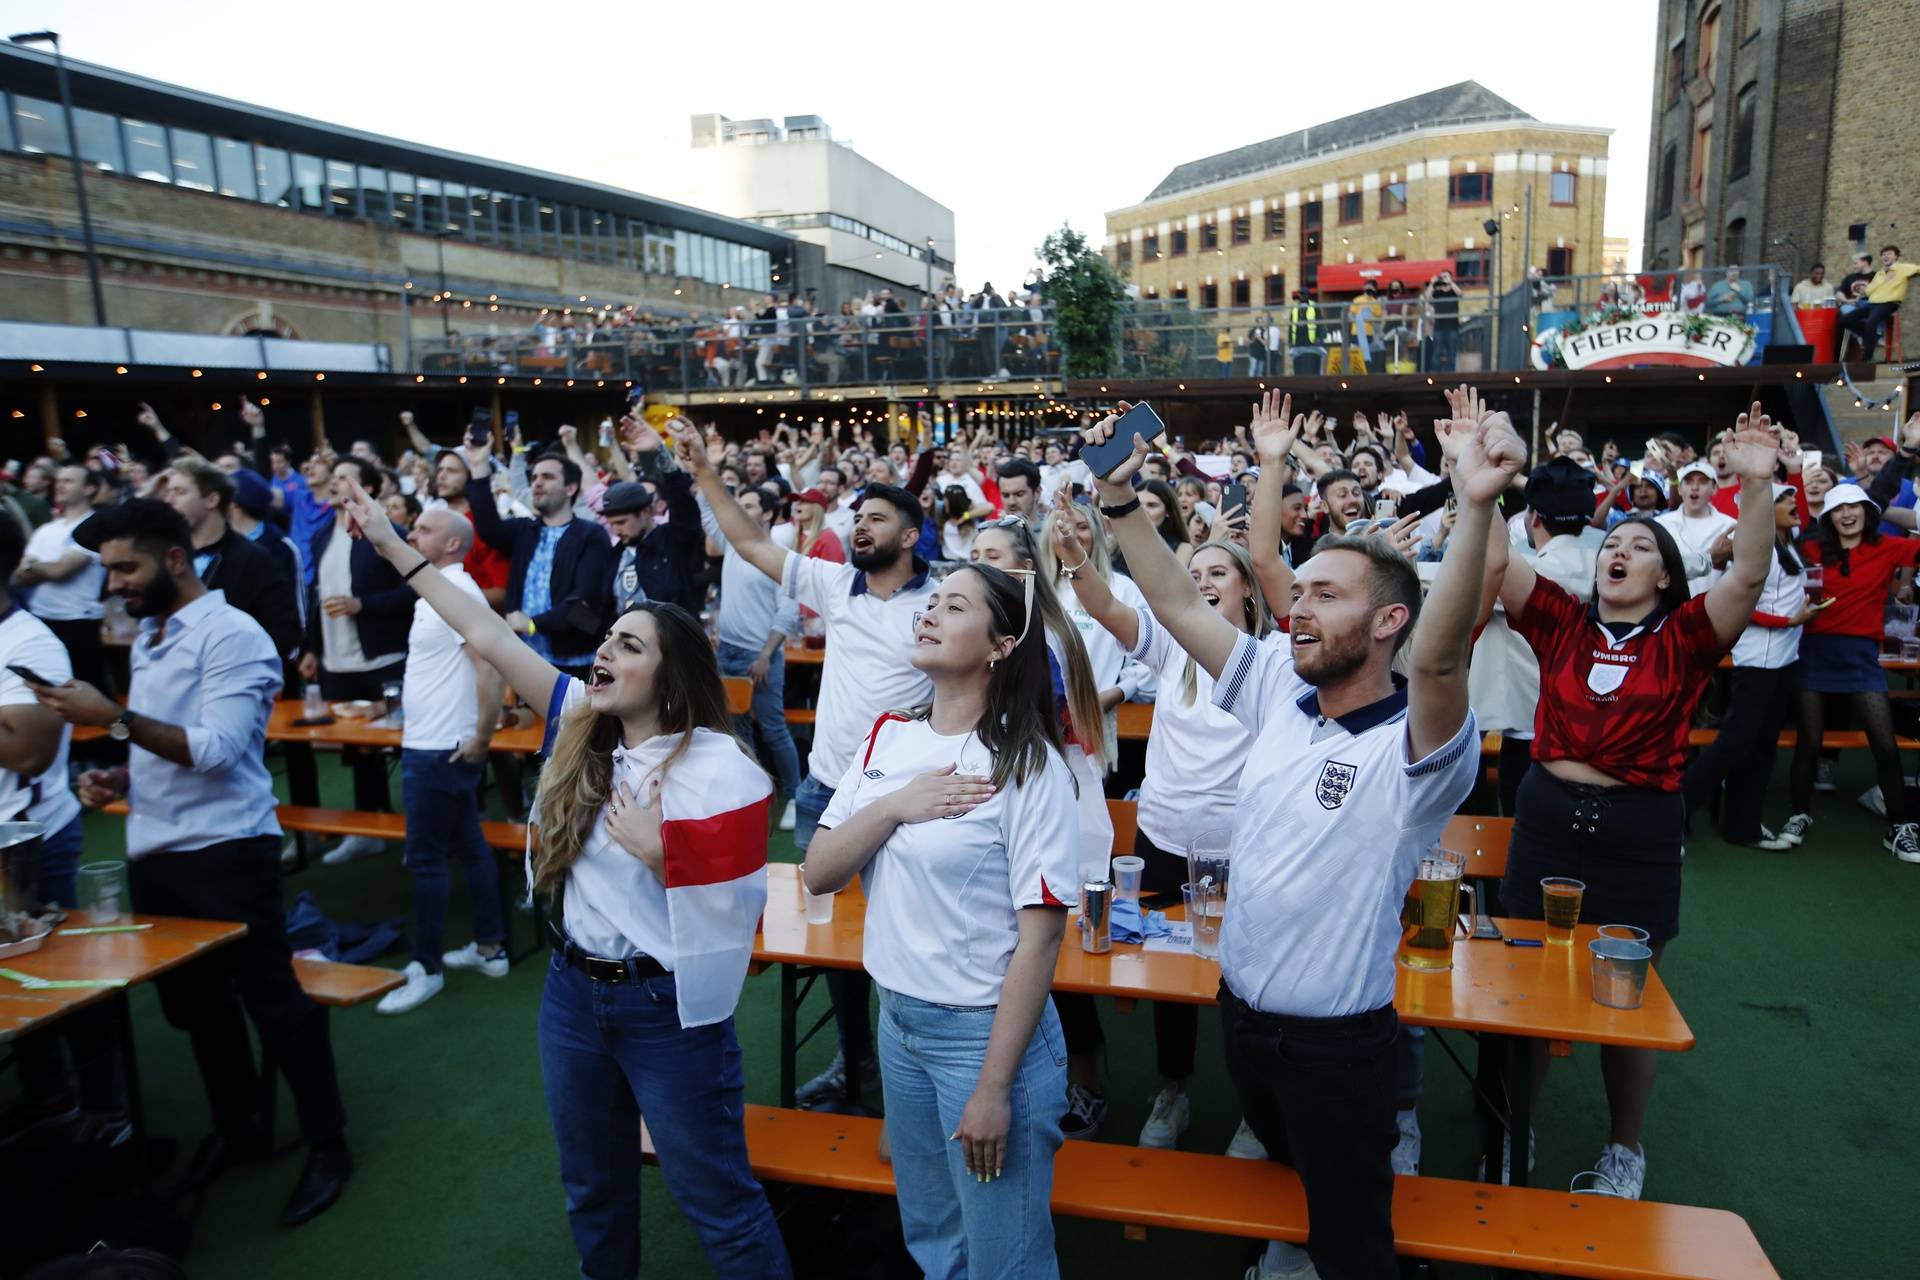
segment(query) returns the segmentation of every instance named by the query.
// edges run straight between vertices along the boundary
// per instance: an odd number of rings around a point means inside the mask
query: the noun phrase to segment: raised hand
[[[1748,412],[1739,416],[1734,431],[1724,432],[1721,439],[1729,467],[1743,479],[1771,480],[1779,458],[1779,447],[1769,428],[1770,421],[1756,400]]]
[[[1148,446],[1136,431],[1133,438],[1131,455],[1119,463],[1108,476],[1096,478],[1096,484],[1116,490],[1130,490],[1132,477],[1138,473],[1148,453]],[[1115,411],[1082,432],[1084,443],[1091,445],[1103,444],[1113,437],[1118,420],[1132,408],[1131,402],[1116,402]]]
[[[1418,526],[1424,518],[1424,513],[1410,513],[1401,517],[1389,526],[1373,529],[1374,533],[1386,539],[1401,555],[1412,558],[1420,541]]]
[[[1905,422],[1900,433],[1899,442],[1902,448],[1908,450],[1920,450],[1920,412],[1916,412]]]
[[[683,470],[696,477],[704,476],[713,470],[710,456],[706,444],[695,429],[674,431],[674,452],[676,460]],[[657,442],[657,433],[653,433]]]
[[[349,492],[343,503],[349,517],[349,535],[364,538],[384,557],[406,544],[387,517],[381,505],[361,487],[357,481],[349,480]]]
[[[264,414],[259,406],[243,395],[240,402],[239,416],[242,422],[251,430],[257,431],[264,426]],[[403,421],[410,419],[411,414],[403,414]]]
[[[1257,456],[1263,466],[1278,464],[1286,459],[1298,437],[1301,421],[1291,415],[1291,396],[1271,389],[1254,405],[1249,429]]]
[[[136,421],[141,425],[157,436],[163,436],[165,430],[160,418],[150,405],[144,402],[139,402]]]
[[[1455,491],[1463,501],[1484,504],[1495,502],[1524,464],[1526,456],[1525,447],[1504,413],[1492,413],[1477,424],[1466,438],[1458,456],[1454,461],[1452,475]],[[1461,405],[1477,404],[1477,396],[1462,396]]]

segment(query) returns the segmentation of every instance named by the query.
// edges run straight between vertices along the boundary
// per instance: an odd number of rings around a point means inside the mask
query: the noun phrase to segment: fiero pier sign
[[[1601,369],[1656,365],[1710,367],[1730,367],[1747,363],[1753,352],[1757,331],[1743,320],[1665,310],[1613,308],[1539,331],[1531,347],[1534,368]]]

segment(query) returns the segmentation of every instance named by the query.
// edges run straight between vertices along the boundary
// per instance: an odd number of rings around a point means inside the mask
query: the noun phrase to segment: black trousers
[[[296,805],[319,806],[320,798],[316,756],[311,744],[303,742],[285,742],[278,745],[285,759],[289,799]],[[283,697],[297,699],[303,696],[307,682],[299,673],[295,663],[283,661]]]
[[[1497,779],[1501,813],[1510,818],[1515,814],[1520,786],[1533,762],[1531,739],[1503,735],[1497,766]]]
[[[101,637],[101,620],[96,619],[42,620],[68,651],[74,679],[111,694],[107,681],[107,673]]]
[[[339,1140],[346,1125],[324,1007],[314,1004],[301,989],[293,971],[280,892],[279,837],[265,836],[219,843],[196,850],[152,854],[129,862],[133,908],[146,913],[245,923],[249,932],[242,938],[154,980],[168,1024],[189,1034],[216,1130],[242,1146],[250,1144],[257,1131],[258,1077],[242,1009],[279,1063],[293,1098],[303,1137],[313,1146]]]
[[[1331,1018],[1297,1017],[1264,1013],[1239,1000],[1223,983],[1219,992],[1227,1065],[1246,1121],[1273,1160],[1294,1167],[1303,1181],[1311,1227],[1306,1249],[1321,1280],[1389,1280],[1398,1275],[1391,1216],[1394,1181],[1390,1158],[1397,1141],[1394,1039],[1399,1022],[1391,1004],[1363,1014]]]
[[[1689,823],[1697,811],[1709,810],[1724,784],[1724,805],[1721,827],[1723,838],[1734,844],[1752,844],[1760,839],[1762,807],[1775,761],[1778,739],[1794,708],[1794,694],[1798,687],[1797,664],[1782,668],[1736,667],[1732,672],[1730,697],[1717,739],[1694,758],[1684,774],[1683,787]]]
[[[351,766],[354,779],[354,808],[363,811],[390,812],[392,807],[385,752],[342,748],[342,760]],[[321,681],[324,694],[331,701],[378,700],[384,697],[383,685],[404,679],[405,663],[403,659],[369,671],[352,673],[334,673],[322,670]]]

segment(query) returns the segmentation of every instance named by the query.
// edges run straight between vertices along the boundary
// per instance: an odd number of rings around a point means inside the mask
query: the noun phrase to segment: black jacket
[[[364,656],[405,655],[416,595],[399,574],[365,539],[353,539],[350,546],[350,593],[361,602],[361,610],[353,619]],[[314,572],[314,584],[307,611],[307,629],[309,650],[325,658],[321,640],[322,601],[319,566],[338,528],[338,521],[329,517],[313,535],[310,554]],[[395,526],[402,538],[406,532]]]
[[[685,471],[671,471],[659,481],[659,488],[668,505],[669,519],[666,525],[656,524],[637,542],[635,568],[648,600],[671,602],[697,614],[700,609],[695,597],[695,577],[704,547],[704,536],[699,510],[692,495],[692,478]],[[617,570],[624,554],[624,545],[613,550],[612,566]]]
[[[555,653],[564,655],[589,653],[599,644],[609,608],[614,567],[612,545],[604,528],[595,522],[576,518],[566,527],[555,549],[550,584],[551,608],[531,617],[537,631],[548,639]],[[469,483],[467,494],[471,517],[479,537],[510,558],[511,566],[505,602],[508,611],[521,609],[528,567],[541,539],[542,521],[526,518],[501,519],[488,478],[478,478]],[[697,511],[693,528],[699,531]]]
[[[196,549],[196,555],[211,555],[200,578],[208,588],[221,590],[229,604],[252,617],[267,632],[283,659],[299,652],[303,640],[295,580],[279,558],[229,527],[222,538],[206,547]]]

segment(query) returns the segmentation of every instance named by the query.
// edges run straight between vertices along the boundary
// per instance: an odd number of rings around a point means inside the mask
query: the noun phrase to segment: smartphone
[[[1238,507],[1239,511],[1236,519],[1245,520],[1249,514],[1247,505],[1248,501],[1245,485],[1236,482],[1228,485],[1222,491],[1220,510],[1223,516]]]
[[[627,400],[629,412],[637,415],[643,409],[646,392],[643,387],[637,386],[630,390]]]
[[[23,680],[30,684],[46,687],[55,687],[58,682],[46,679],[24,665],[9,663],[7,669]]]
[[[1816,449],[1802,450],[1802,472],[1804,473],[1821,467],[1821,451]]]
[[[1079,457],[1095,476],[1104,478],[1133,453],[1133,436],[1137,435],[1149,444],[1165,434],[1166,425],[1147,403],[1134,404],[1116,423],[1111,438],[1103,444],[1084,446]]]
[[[466,437],[471,444],[482,444],[490,442],[491,436],[492,415],[490,409],[477,408],[472,411]]]
[[[508,410],[504,414],[504,425],[506,431],[509,435],[518,428],[519,416],[517,411]]]
[[[1391,499],[1381,498],[1374,503],[1373,510],[1373,518],[1383,524],[1392,524],[1397,518],[1397,510],[1396,505]]]

